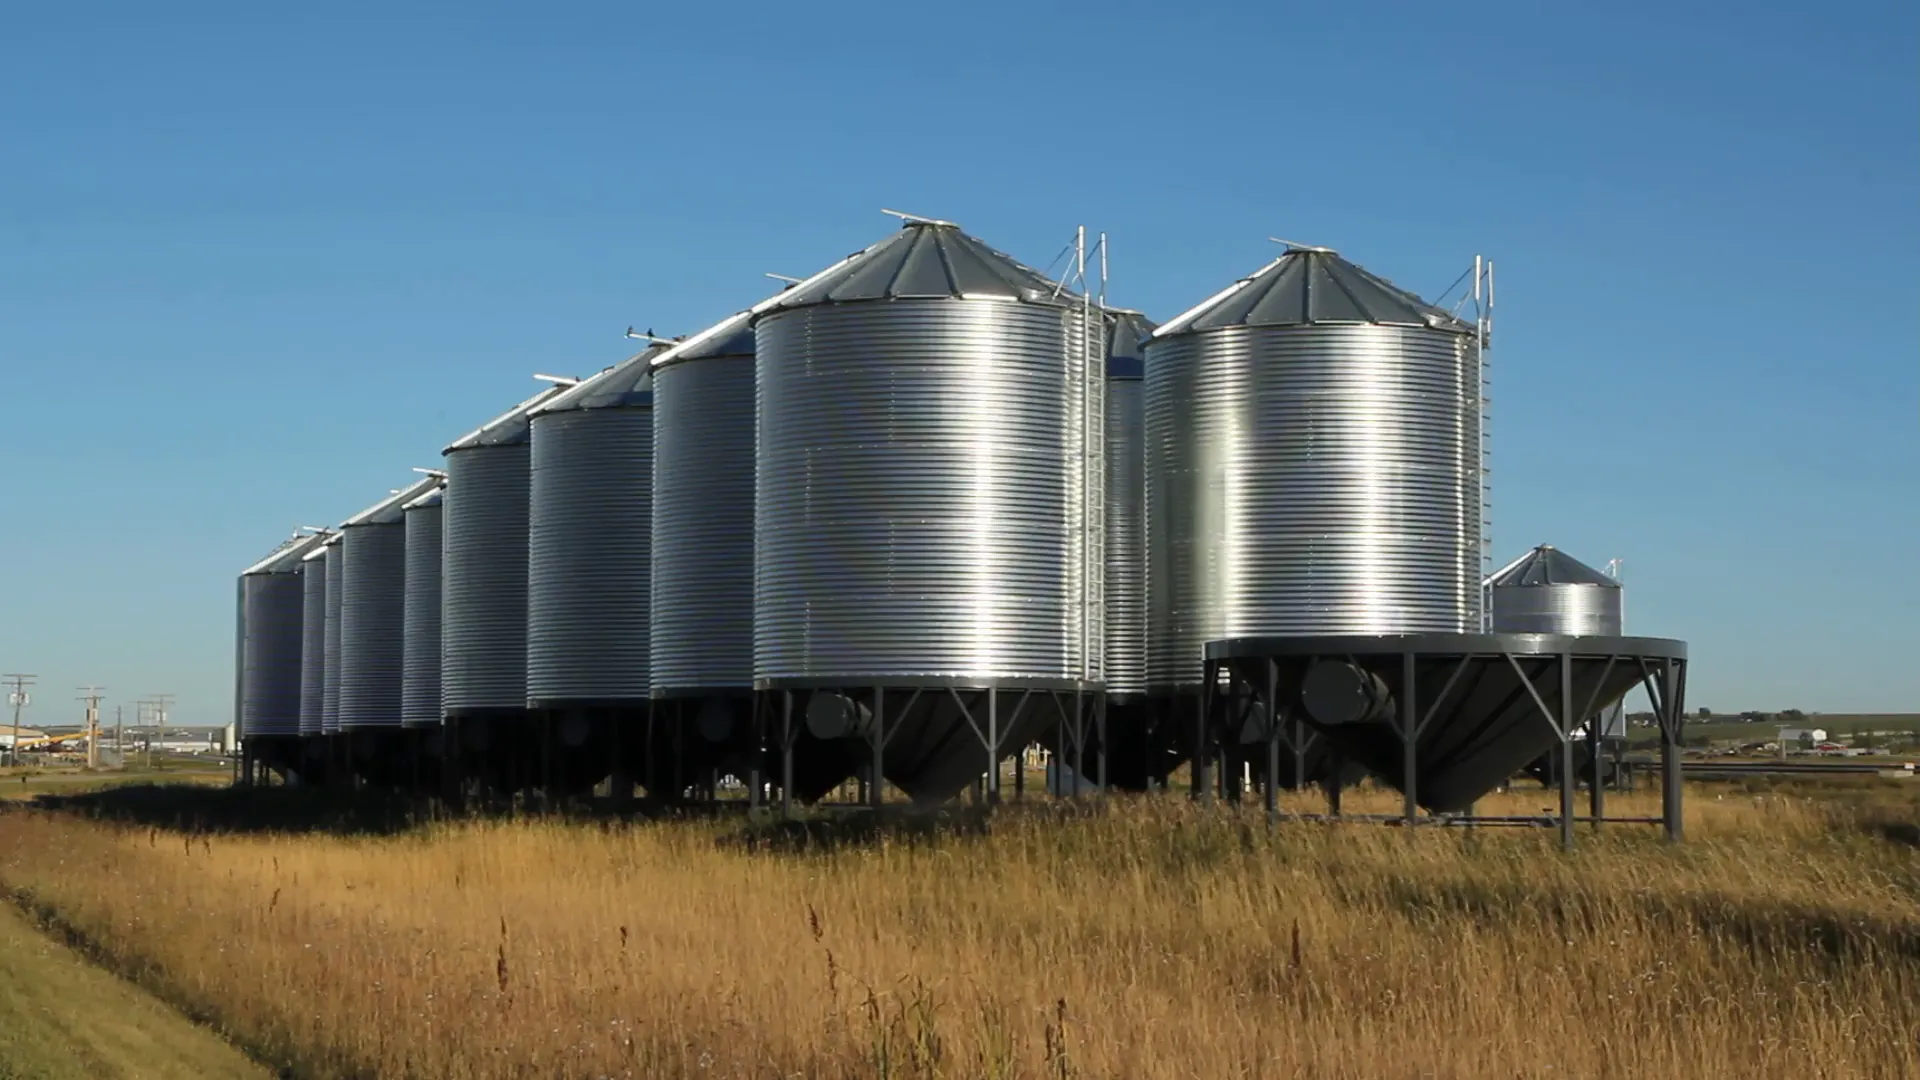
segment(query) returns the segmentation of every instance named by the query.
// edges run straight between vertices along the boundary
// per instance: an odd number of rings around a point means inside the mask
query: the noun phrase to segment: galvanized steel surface
[[[400,726],[404,631],[406,532],[403,522],[381,520],[377,523],[350,524],[344,528],[341,546],[346,573],[340,615],[340,660],[339,719],[342,730]]]
[[[341,663],[340,617],[342,612],[343,588],[346,576],[340,543],[337,538],[326,547],[326,576],[324,601],[322,734],[331,734],[339,731],[339,698]]]
[[[435,492],[405,507],[404,518],[406,563],[403,626],[403,663],[401,719],[404,726],[433,726],[442,723],[441,699],[442,619],[443,494]]]
[[[442,647],[442,699],[444,712],[526,708],[530,450],[524,442],[476,445],[446,454],[447,484],[443,507],[444,538]]]
[[[1491,631],[1586,635],[1618,635],[1623,633],[1623,592],[1619,582],[1548,545],[1541,545],[1490,578],[1488,593]]]
[[[320,735],[323,729],[324,687],[326,664],[325,639],[326,624],[327,569],[328,563],[324,550],[317,556],[306,559],[302,564],[303,610],[303,646],[301,672],[301,702],[299,718],[299,735]]]
[[[746,352],[674,363],[656,369],[654,377],[654,486],[652,512],[651,691],[664,695],[685,691],[749,688],[754,670],[755,372],[751,338],[735,346]]]
[[[1096,660],[1085,639],[1087,605],[1100,603],[1086,566],[1087,491],[1082,439],[1089,397],[1083,359],[1071,346],[1082,313],[1076,308],[1011,301],[900,300],[782,309],[757,321],[758,453],[756,484],[755,680],[936,676],[988,679],[1083,680]]]
[[[1203,644],[1211,640],[1252,635],[1377,634],[1478,629],[1480,601],[1480,384],[1473,338],[1455,330],[1369,325],[1237,326],[1156,338],[1149,346],[1145,379],[1149,542],[1149,678],[1156,686],[1194,685],[1201,677]]]
[[[241,577],[243,626],[240,731],[242,737],[298,735],[299,731],[302,642],[302,580],[295,568],[247,575]]]
[[[1112,312],[1108,331],[1106,399],[1105,572],[1104,582],[1106,646],[1103,667],[1109,694],[1143,693],[1147,688],[1146,670],[1145,459],[1142,382],[1144,340],[1154,325],[1136,312]]]
[[[626,405],[540,413],[534,417],[531,459],[526,679],[528,704],[644,700],[648,697],[653,435],[651,396],[629,391]]]

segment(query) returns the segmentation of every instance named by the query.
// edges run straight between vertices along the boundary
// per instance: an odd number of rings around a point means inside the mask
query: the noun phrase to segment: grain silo
[[[303,557],[326,540],[324,533],[294,536],[240,574],[240,651],[238,732],[242,741],[297,738],[300,733],[301,671],[303,640]]]
[[[301,703],[299,721],[299,735],[311,737],[323,734],[326,658],[326,613],[328,550],[323,536],[322,543],[303,555],[302,562],[303,610],[303,649],[301,671]]]
[[[1157,325],[1138,312],[1109,308],[1106,366],[1106,547],[1105,606],[1107,715],[1093,742],[1106,784],[1136,791],[1161,784],[1191,751],[1192,740],[1164,702],[1147,698],[1145,423],[1143,389],[1145,346]]]
[[[1493,574],[1486,582],[1490,627],[1495,632],[1595,635],[1617,635],[1623,633],[1623,591],[1618,580],[1583,563],[1550,545],[1539,545]]]
[[[659,740],[648,765],[654,785],[670,791],[731,758],[752,769],[752,744],[755,422],[754,336],[750,312],[741,312],[653,357],[654,423],[650,690]]]
[[[1616,578],[1585,564],[1550,545],[1538,545],[1491,575],[1485,582],[1489,628],[1492,632],[1591,636],[1623,634],[1623,588]],[[1602,737],[1613,740],[1626,738],[1624,700],[1601,712]]]
[[[325,543],[325,579],[322,670],[323,682],[322,715],[322,735],[333,735],[339,732],[339,701],[341,662],[340,620],[342,611],[343,590],[346,574],[342,559],[341,536],[334,532]]]
[[[346,575],[341,601],[339,718],[341,729],[355,738],[354,759],[362,776],[378,780],[391,779],[399,756],[399,746],[384,736],[402,728],[405,600],[407,560],[404,505],[438,487],[438,476],[429,476],[389,495],[346,520],[342,526],[341,556]]]
[[[526,705],[544,716],[543,783],[573,790],[588,789],[613,770],[625,774],[627,760],[641,751],[647,724],[650,612],[653,398],[649,359],[663,348],[655,346],[556,394],[529,413],[531,438]]]
[[[403,666],[401,720],[405,727],[438,728],[442,722],[441,685],[442,640],[441,635],[444,478],[429,491],[404,505],[406,571],[403,628]]]
[[[1470,631],[1479,629],[1482,534],[1481,374],[1475,327],[1322,248],[1292,247],[1268,266],[1159,328],[1146,351],[1150,683],[1169,690],[1198,684],[1207,641],[1252,635],[1367,634]]]
[[[755,318],[758,446],[756,474],[755,686],[781,695],[783,726],[802,718],[819,738],[850,737],[881,750],[881,774],[917,799],[945,799],[986,773],[989,797],[998,791],[998,769],[987,768],[1055,725],[1081,696],[1101,690],[1099,622],[1103,507],[1098,500],[1102,432],[1092,425],[1103,383],[1098,361],[1104,347],[1098,312],[1083,299],[947,223],[911,218],[897,234],[764,304]]]
[[[493,780],[514,787],[516,777],[531,775],[522,757],[526,747],[515,742],[527,734],[527,620],[530,482],[529,413],[573,384],[548,388],[450,445],[445,451],[446,489],[443,502],[442,700],[445,719],[459,726],[460,750],[479,754],[478,767],[494,772]]]
[[[527,683],[527,705],[545,709],[627,705],[646,702],[648,693],[653,431],[653,392],[648,362],[657,346],[566,389],[531,412]]]
[[[1108,695],[1118,698],[1146,692],[1146,508],[1144,407],[1143,403],[1144,347],[1157,325],[1138,312],[1110,308],[1108,315],[1105,424],[1106,432],[1106,572],[1104,581],[1106,646],[1104,669]]]

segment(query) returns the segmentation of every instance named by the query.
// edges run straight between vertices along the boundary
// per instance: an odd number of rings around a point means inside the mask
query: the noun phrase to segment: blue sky
[[[1112,299],[1165,319],[1272,257],[1269,234],[1330,246],[1411,290],[1438,293],[1478,250],[1501,268],[1495,373],[1494,527],[1499,559],[1550,541],[1593,563],[1625,559],[1630,629],[1693,642],[1692,702],[1722,709],[1920,710],[1920,452],[1920,51],[1920,6],[1840,3],[1537,5],[1020,4],[1016,5],[16,5],[0,39],[0,670],[41,674],[41,723],[78,717],[71,686],[106,683],[110,704],[171,690],[177,722],[225,722],[231,705],[233,575],[297,525],[337,521],[434,463],[445,442],[530,393],[532,371],[588,372],[627,356],[626,325],[689,332],[768,293],[764,272],[804,274],[887,233],[882,205],[953,219],[1002,249],[1044,265],[1080,222],[1112,234]]]

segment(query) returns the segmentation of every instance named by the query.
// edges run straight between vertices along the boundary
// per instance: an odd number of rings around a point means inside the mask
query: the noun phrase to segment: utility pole
[[[124,764],[124,739],[123,706],[117,705],[116,710],[115,738],[116,742],[116,753],[120,755]]]
[[[90,685],[79,688],[81,695],[78,699],[86,704],[85,723],[87,734],[87,768],[91,771],[97,770],[99,765],[98,743],[99,739],[99,704],[103,696],[100,692],[106,688],[98,685]]]
[[[4,680],[13,686],[9,694],[9,703],[12,707],[13,717],[12,739],[7,747],[13,763],[17,764],[19,760],[18,742],[20,738],[20,726],[23,709],[32,702],[28,689],[34,685],[38,675],[15,673],[0,674],[0,680]]]
[[[150,695],[149,702],[154,707],[157,723],[163,734],[167,719],[169,706],[175,699],[176,695],[168,693]]]

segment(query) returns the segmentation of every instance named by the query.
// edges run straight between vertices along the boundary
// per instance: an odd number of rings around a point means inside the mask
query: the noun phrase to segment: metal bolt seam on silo
[[[447,487],[443,502],[442,691],[443,715],[454,716],[499,712],[524,715],[527,696],[527,621],[530,485],[529,411],[566,389],[552,386],[449,446],[445,452]]]
[[[331,735],[339,732],[339,698],[341,663],[340,617],[346,573],[342,558],[341,537],[336,532],[326,541],[323,646],[322,734]]]
[[[1082,684],[1098,659],[1089,653],[1085,620],[1095,603],[1083,557],[1088,516],[1082,425],[1089,395],[1079,339],[1082,307],[1048,280],[945,223],[913,220],[842,272],[784,293],[755,321],[758,442],[756,477],[755,682],[797,679],[952,678],[988,683],[1015,679]]]
[[[429,477],[395,492],[352,517],[342,525],[342,558],[346,573],[341,602],[339,720],[342,731],[401,726],[404,649],[406,551],[404,505],[439,486],[438,477]]]
[[[241,573],[241,663],[238,729],[241,738],[299,735],[302,640],[302,602],[301,557],[325,540],[323,535],[296,536]]]
[[[403,664],[401,721],[404,727],[433,727],[442,724],[441,683],[442,644],[441,633],[442,603],[443,508],[445,485],[443,479],[432,490],[403,506],[406,562],[403,625]]]
[[[741,312],[653,358],[654,422],[650,694],[661,698],[748,691],[753,684],[755,408],[754,339],[749,312]]]
[[[303,648],[301,670],[301,702],[299,718],[299,735],[317,736],[323,733],[326,659],[326,613],[328,550],[324,543],[331,533],[323,535],[321,544],[306,554],[302,559],[303,613]]]
[[[665,349],[657,345],[552,397],[529,414],[531,430],[526,702],[529,708],[643,702],[649,698],[654,416],[650,360]]]
[[[1471,632],[1480,626],[1482,468],[1481,365],[1475,327],[1321,248],[1292,248],[1264,269],[1162,326],[1147,347],[1146,390],[1149,551],[1149,681],[1159,688],[1197,685],[1206,642],[1233,636]]]
[[[1103,667],[1109,695],[1143,694],[1147,689],[1146,638],[1145,432],[1142,390],[1144,345],[1156,325],[1139,312],[1109,308],[1106,380],[1106,577],[1104,581],[1106,648]]]

